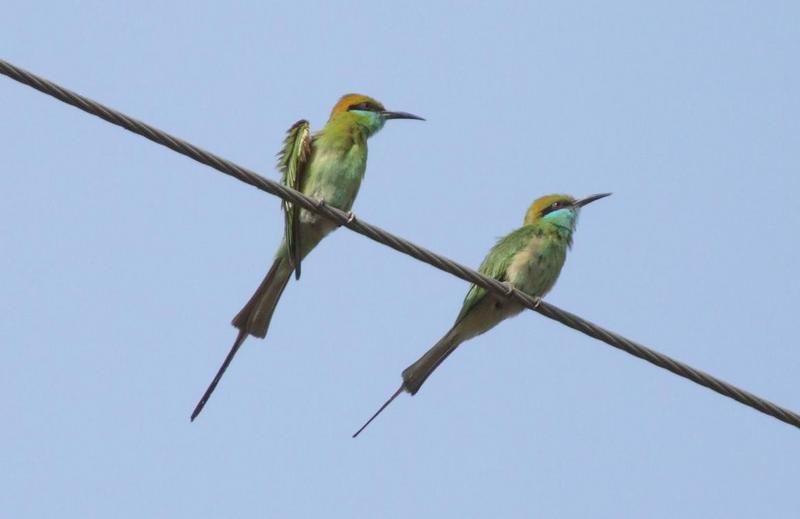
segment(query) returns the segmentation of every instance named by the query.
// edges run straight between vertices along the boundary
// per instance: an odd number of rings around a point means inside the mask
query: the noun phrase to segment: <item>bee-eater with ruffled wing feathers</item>
[[[565,261],[567,252],[571,245],[580,209],[591,202],[610,195],[603,193],[577,200],[570,196],[557,194],[541,197],[531,205],[526,214],[523,226],[500,239],[480,265],[479,272],[539,299],[549,292],[556,282]],[[490,293],[485,289],[472,285],[467,293],[460,312],[450,330],[426,353],[402,372],[403,381],[400,387],[382,406],[352,437],[358,436],[402,391],[415,395],[429,376],[460,344],[489,330],[505,319],[518,314],[525,308],[515,301]]]
[[[349,94],[342,97],[334,107],[326,126],[316,134],[311,135],[309,123],[302,119],[289,128],[278,162],[283,183],[313,198],[346,212],[350,212],[365,173],[367,157],[367,140],[381,129],[386,121],[392,119],[424,119],[410,113],[387,111],[381,103],[365,95]],[[237,351],[248,335],[264,338],[276,305],[292,273],[299,279],[301,270],[301,261],[323,238],[338,226],[334,222],[284,201],[284,237],[277,251],[273,264],[255,293],[234,318],[232,324],[240,331],[229,353],[191,415],[193,421],[202,410]]]

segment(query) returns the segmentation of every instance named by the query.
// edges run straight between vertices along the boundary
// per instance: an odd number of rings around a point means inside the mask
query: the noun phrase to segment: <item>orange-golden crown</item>
[[[363,105],[370,107],[371,110],[376,111],[384,111],[385,109],[383,105],[378,101],[368,96],[360,94],[346,94],[340,98],[340,99],[332,109],[330,117],[332,118],[340,113],[344,113],[356,106]]]
[[[524,220],[524,224],[529,225],[535,223],[541,216],[543,211],[554,204],[566,206],[571,206],[575,203],[575,199],[572,196],[564,194],[554,194],[541,197],[535,200],[528,210]]]

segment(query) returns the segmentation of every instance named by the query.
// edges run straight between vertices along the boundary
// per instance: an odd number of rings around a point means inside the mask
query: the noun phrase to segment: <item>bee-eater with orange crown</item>
[[[313,136],[308,121],[300,120],[289,129],[278,161],[283,183],[313,198],[346,212],[350,212],[365,173],[367,157],[367,139],[379,131],[388,119],[424,119],[410,113],[387,111],[381,103],[365,95],[349,94],[342,97],[334,107],[326,126]],[[191,415],[191,421],[200,413],[241,345],[248,335],[265,338],[276,305],[292,273],[299,279],[302,259],[328,234],[338,225],[323,217],[284,201],[285,230],[283,240],[278,249],[273,263],[266,276],[251,298],[231,322],[239,331],[232,348]]]
[[[556,282],[565,261],[567,252],[572,244],[572,238],[580,209],[591,202],[611,195],[605,192],[578,200],[568,195],[550,195],[539,198],[531,205],[526,214],[523,226],[500,239],[480,265],[479,272],[536,298],[540,298],[547,294]],[[520,313],[525,308],[517,302],[497,296],[483,288],[472,285],[466,296],[459,314],[450,330],[419,359],[402,372],[403,381],[400,387],[382,406],[352,437],[358,436],[401,392],[406,391],[412,395],[416,394],[429,376],[460,344],[489,330],[504,320]]]

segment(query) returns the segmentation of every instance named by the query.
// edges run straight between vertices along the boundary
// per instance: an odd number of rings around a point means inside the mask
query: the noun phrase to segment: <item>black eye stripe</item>
[[[564,200],[557,200],[552,203],[546,207],[541,211],[540,215],[543,216],[555,211],[571,205],[570,203]]]
[[[358,104],[350,106],[348,110],[356,110],[373,111],[377,111],[378,109],[377,107],[367,102],[363,102]]]

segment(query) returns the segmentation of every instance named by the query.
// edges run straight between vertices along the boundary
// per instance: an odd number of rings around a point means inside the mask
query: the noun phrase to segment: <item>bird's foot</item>
[[[514,289],[514,287],[510,282],[506,281],[502,283],[506,286],[505,296],[510,297],[512,296]]]
[[[326,206],[327,204],[324,198],[320,198],[315,200],[315,206],[320,209]]]
[[[346,214],[347,220],[346,218],[346,223],[349,224],[353,223],[356,219],[356,215],[351,211],[348,211]]]
[[[534,302],[534,308],[538,308],[542,302],[542,298],[538,296],[534,296],[533,298]]]

